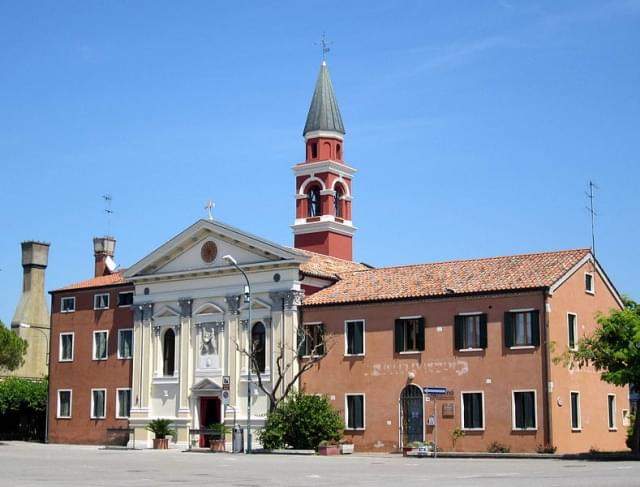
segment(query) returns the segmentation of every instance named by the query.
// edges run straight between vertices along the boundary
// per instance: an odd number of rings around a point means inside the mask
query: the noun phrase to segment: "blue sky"
[[[488,1],[318,2],[0,1],[0,219],[0,319],[9,324],[21,292],[20,240],[37,239],[52,242],[46,287],[48,291],[93,275],[92,237],[108,232],[101,194],[113,195],[112,232],[117,239],[116,262],[127,267],[201,217],[206,200],[215,200],[215,218],[280,243],[291,245],[295,187],[291,166],[304,158],[301,134],[321,59],[318,42],[324,30],[333,43],[327,60],[346,127],[345,159],[358,170],[354,184],[355,259],[379,266],[500,255],[590,246],[590,227],[584,194],[590,178],[597,183],[597,255],[619,290],[640,300],[637,258],[640,164],[640,55],[640,1]]]

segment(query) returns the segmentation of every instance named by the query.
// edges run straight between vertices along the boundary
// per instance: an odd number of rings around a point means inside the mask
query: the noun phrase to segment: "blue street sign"
[[[424,393],[428,395],[446,395],[448,392],[447,388],[443,387],[425,387],[423,390]]]

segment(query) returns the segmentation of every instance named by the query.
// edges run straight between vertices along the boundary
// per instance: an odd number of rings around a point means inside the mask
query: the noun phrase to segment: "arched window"
[[[318,146],[316,142],[312,142],[310,145],[311,153],[311,158],[314,159],[318,157]]]
[[[266,364],[266,335],[263,323],[259,322],[253,326],[251,335],[252,351],[254,359],[252,366],[252,372],[264,372]]]
[[[336,146],[336,159],[340,160],[342,159],[341,148],[341,144],[338,143]]]
[[[320,216],[322,214],[321,211],[320,188],[317,186],[313,186],[309,191],[307,198],[308,200],[308,217]]]
[[[335,212],[335,216],[342,218],[343,216],[343,200],[344,194],[341,186],[337,185],[335,189],[334,198]]]
[[[175,335],[173,329],[169,329],[164,333],[163,346],[163,376],[173,376],[175,369]]]

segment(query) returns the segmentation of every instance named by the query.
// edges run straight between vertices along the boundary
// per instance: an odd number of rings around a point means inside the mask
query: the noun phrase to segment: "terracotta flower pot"
[[[325,446],[319,446],[318,449],[318,453],[319,455],[324,456],[339,455],[340,453],[340,449],[338,445],[329,445]]]
[[[216,452],[224,452],[225,450],[225,440],[223,439],[218,439],[214,440],[212,439],[209,444],[210,448],[211,451]]]
[[[154,438],[153,441],[153,448],[156,449],[168,449],[168,438]]]

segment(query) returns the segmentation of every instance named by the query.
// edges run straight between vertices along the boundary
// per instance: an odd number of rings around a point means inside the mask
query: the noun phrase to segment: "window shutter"
[[[455,350],[461,350],[464,346],[463,344],[464,320],[463,316],[458,316],[458,315],[454,317],[454,346]]]
[[[418,321],[418,329],[417,344],[417,348],[420,352],[425,350],[425,322],[424,318],[420,318]]]
[[[480,334],[479,338],[480,344],[480,348],[486,349],[487,347],[487,314],[483,314],[481,315],[480,316]]]
[[[354,349],[353,353],[358,354],[362,354],[364,351],[363,343],[364,339],[364,330],[363,325],[364,325],[362,321],[355,322],[354,331],[355,335],[354,340]]]
[[[540,311],[536,310],[531,312],[531,321],[532,343],[533,346],[540,346],[540,331],[539,316],[539,312]]]
[[[509,348],[513,346],[513,314],[509,312],[505,312],[504,317],[504,339],[505,347]]]
[[[404,322],[400,319],[395,319],[395,352],[398,353],[402,352],[404,348]]]

